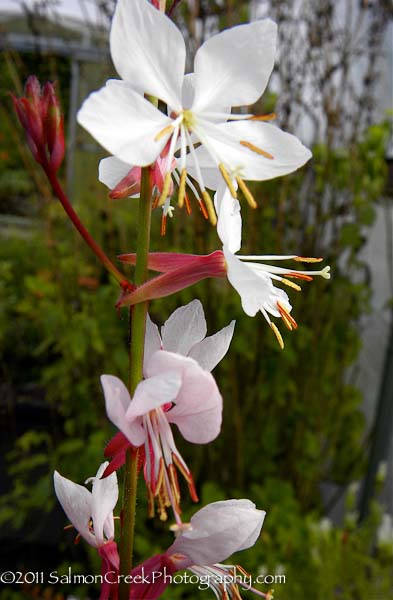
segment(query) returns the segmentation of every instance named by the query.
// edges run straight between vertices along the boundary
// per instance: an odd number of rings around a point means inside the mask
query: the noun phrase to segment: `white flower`
[[[110,34],[111,55],[117,71],[123,80],[109,80],[106,86],[88,97],[78,114],[78,120],[110,153],[128,165],[146,166],[154,162],[168,143],[169,147],[166,164],[165,185],[160,198],[161,205],[165,202],[171,183],[171,166],[174,155],[178,150],[179,190],[179,204],[183,204],[186,184],[192,185],[188,174],[196,180],[200,189],[200,196],[204,199],[212,222],[216,221],[214,209],[205,187],[215,189],[222,177],[234,197],[236,193],[233,181],[237,182],[250,202],[254,202],[243,180],[266,180],[294,171],[312,157],[310,151],[295,137],[266,122],[272,116],[256,117],[250,114],[232,114],[231,107],[250,105],[257,101],[265,89],[274,65],[277,26],[270,19],[261,20],[231,28],[214,36],[203,44],[196,54],[193,75],[184,75],[186,54],[184,40],[179,30],[167,16],[154,8],[147,0],[118,0]],[[145,98],[144,94],[153,95],[168,105],[168,115],[162,113]]]
[[[300,286],[294,283],[290,278],[310,280],[315,276],[319,275],[326,279],[330,279],[330,266],[318,271],[301,271],[269,265],[259,261],[270,261],[293,260],[301,262],[318,262],[323,259],[304,258],[295,255],[279,256],[272,255],[250,256],[243,256],[235,254],[241,247],[241,229],[242,225],[239,202],[221,185],[215,196],[215,205],[218,216],[217,231],[223,244],[223,251],[226,262],[228,279],[232,285],[239,293],[244,312],[250,316],[254,316],[260,311],[274,332],[281,347],[283,348],[283,339],[276,325],[271,320],[270,315],[274,317],[281,317],[287,328],[291,330],[297,328],[297,323],[291,315],[292,308],[287,295],[282,289],[275,287],[274,282],[278,282],[300,291]]]
[[[99,468],[95,477],[88,478],[85,483],[92,482],[92,491],[62,476],[55,470],[54,477],[54,483],[56,495],[68,518],[79,533],[91,546],[98,548],[114,539],[114,523],[113,512],[118,499],[118,488],[116,472],[103,479],[101,477],[109,463],[105,462]]]

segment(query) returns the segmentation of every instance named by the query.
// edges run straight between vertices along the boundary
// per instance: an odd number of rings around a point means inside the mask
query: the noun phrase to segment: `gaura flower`
[[[237,583],[241,584],[233,575],[234,566],[219,564],[234,553],[252,547],[258,539],[266,513],[257,509],[251,501],[245,499],[214,502],[206,506],[194,514],[189,524],[182,524],[176,527],[177,536],[174,542],[165,553],[154,556],[132,570],[133,582],[139,582],[143,573],[143,583],[135,583],[131,587],[130,600],[145,598],[155,600],[164,592],[170,581],[169,576],[179,570],[187,569],[196,574],[202,581],[206,581],[219,599],[240,598]],[[244,583],[246,589],[253,591],[264,598],[269,596]],[[245,573],[240,567],[235,567],[240,571],[236,574]]]
[[[187,481],[191,497],[194,501],[198,500],[191,473],[176,447],[170,424],[175,423],[186,440],[192,443],[205,444],[216,438],[221,428],[222,410],[222,398],[210,372],[226,353],[233,333],[234,322],[213,336],[205,338],[206,324],[201,305],[198,300],[176,310],[162,328],[162,339],[158,329],[149,319],[147,325],[144,365],[144,380],[138,385],[132,398],[119,378],[104,374],[101,379],[104,392],[108,417],[119,429],[123,437],[116,436],[110,444],[114,457],[116,468],[124,461],[127,442],[134,447],[144,446],[144,472],[149,498],[149,515],[154,516],[154,500],[156,499],[161,520],[167,519],[166,508],[171,505],[178,520],[180,512],[180,491],[177,478],[176,467]]]
[[[330,279],[330,266],[318,271],[302,271],[270,265],[263,261],[272,261],[291,260],[308,263],[318,262],[323,259],[302,257],[294,255],[280,256],[269,255],[261,256],[243,256],[235,254],[241,247],[241,219],[239,202],[232,198],[228,190],[221,186],[215,197],[218,220],[217,230],[223,244],[223,250],[204,256],[170,253],[151,253],[148,258],[148,268],[163,273],[128,293],[122,294],[118,303],[119,307],[135,304],[139,302],[167,296],[208,277],[226,277],[240,295],[243,309],[248,316],[255,316],[258,311],[262,313],[276,336],[281,348],[285,346],[280,331],[269,315],[282,319],[286,327],[291,330],[297,328],[297,323],[290,313],[292,309],[289,299],[285,291],[276,287],[273,283],[278,282],[298,291],[302,288],[291,279],[310,281],[316,276],[321,276],[326,279]],[[120,255],[120,260],[126,263],[135,264],[135,254]]]
[[[101,478],[109,462],[105,462],[99,467],[96,476],[86,480],[86,484],[92,482],[92,491],[62,476],[55,470],[54,477],[54,486],[57,497],[64,511],[74,527],[89,545],[96,548],[102,559],[102,569],[103,581],[101,589],[101,600],[108,600],[112,595],[116,596],[117,584],[116,577],[111,583],[111,575],[118,573],[119,569],[119,559],[116,542],[114,540],[114,521],[113,512],[118,499],[118,489],[117,478],[115,473],[103,479]]]
[[[172,161],[176,152],[178,157],[179,184],[178,199],[180,207],[184,203],[186,184],[192,185],[189,175],[196,181],[212,222],[216,223],[214,208],[206,188],[217,189],[218,182],[223,180],[234,197],[237,193],[233,182],[236,181],[251,204],[256,205],[243,179],[266,180],[292,172],[308,161],[312,154],[297,138],[268,123],[272,116],[259,116],[231,113],[231,107],[250,105],[257,101],[265,89],[274,65],[276,38],[276,24],[267,19],[237,26],[215,35],[200,47],[195,57],[194,74],[184,75],[186,54],[184,39],[174,23],[164,14],[157,10],[146,0],[118,0],[110,34],[111,55],[116,69],[122,80],[109,80],[105,87],[89,96],[78,113],[78,121],[113,155],[128,165],[148,166],[155,161],[165,146],[169,144],[163,189],[159,202],[163,204],[170,191]],[[144,94],[158,98],[168,106],[166,115],[144,98]]]
[[[147,364],[154,353],[160,350],[165,350],[195,359],[200,367],[207,371],[212,371],[227,353],[234,332],[235,320],[214,335],[206,337],[207,327],[202,305],[199,300],[193,300],[188,304],[175,310],[161,329],[161,336],[157,326],[153,323],[148,314],[146,324],[144,356],[144,374],[147,378]],[[105,456],[112,459],[103,476],[108,475],[122,466],[126,458],[126,449],[134,447],[120,431],[112,439],[105,448]],[[141,447],[138,455],[140,468],[144,465],[145,459],[144,447]]]
[[[239,202],[235,199],[221,186],[215,196],[215,204],[218,215],[217,232],[223,244],[223,252],[225,260],[228,280],[240,295],[243,309],[246,314],[252,317],[260,311],[277,337],[280,347],[284,347],[282,336],[275,323],[271,321],[270,315],[274,317],[281,317],[286,327],[290,330],[297,329],[297,324],[291,314],[292,307],[285,291],[275,286],[274,282],[278,282],[298,291],[302,290],[300,286],[292,281],[292,279],[311,281],[314,276],[321,276],[326,279],[330,279],[330,267],[326,266],[322,270],[306,271],[300,271],[267,264],[265,261],[282,261],[293,260],[299,262],[312,263],[321,262],[322,258],[311,258],[292,255],[281,256],[277,255],[254,255],[248,256],[235,254],[241,249],[241,231],[242,225]]]

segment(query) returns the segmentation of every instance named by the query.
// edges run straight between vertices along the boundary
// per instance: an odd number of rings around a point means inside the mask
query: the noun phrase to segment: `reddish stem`
[[[54,171],[46,161],[42,166],[52,187],[54,193],[61,203],[64,209],[74,226],[91,249],[100,261],[105,267],[115,278],[123,289],[131,291],[134,287],[125,277],[117,267],[113,263],[93,238],[83,224],[76,213],[61,186]]]

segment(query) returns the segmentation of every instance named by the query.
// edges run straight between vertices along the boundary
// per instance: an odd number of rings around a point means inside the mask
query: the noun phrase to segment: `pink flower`
[[[119,570],[119,558],[116,544],[114,540],[114,521],[113,512],[118,499],[118,491],[117,478],[115,473],[103,479],[101,478],[108,464],[107,462],[101,465],[97,472],[96,476],[86,480],[86,484],[92,482],[92,491],[62,476],[55,470],[54,477],[54,483],[56,495],[68,518],[78,532],[91,546],[96,548],[102,559],[102,567],[103,583],[101,589],[101,600],[106,600],[117,597],[117,578],[111,579]]]
[[[176,424],[184,438],[191,443],[204,444],[216,438],[220,431],[222,415],[222,397],[210,372],[227,352],[233,332],[234,322],[213,336],[206,337],[206,324],[201,304],[196,300],[185,306],[177,309],[163,326],[160,336],[157,326],[148,319],[145,345],[144,374],[145,380],[138,385],[132,400],[126,386],[116,376],[102,375],[101,380],[104,391],[108,417],[118,428],[124,437],[115,436],[110,445],[116,468],[124,462],[126,447],[144,447],[144,473],[149,495],[149,514],[154,515],[154,498],[158,503],[160,518],[167,519],[166,507],[172,506],[177,520],[180,513],[180,495],[176,467],[187,481],[191,497],[194,501],[198,501],[191,473],[176,447],[170,424]]]
[[[216,502],[208,505],[195,513],[189,524],[183,524],[177,528],[177,536],[174,542],[165,553],[154,556],[145,561],[131,572],[134,582],[131,586],[130,600],[145,598],[156,600],[170,583],[170,575],[179,570],[188,569],[200,577],[205,577],[218,598],[226,599],[233,597],[239,598],[236,582],[232,582],[230,577],[233,566],[219,564],[234,553],[248,548],[254,545],[260,534],[266,512],[257,509],[251,501],[242,499]],[[245,587],[264,597],[267,596],[245,584]],[[144,583],[138,583],[143,575]],[[229,583],[222,585],[223,579]]]

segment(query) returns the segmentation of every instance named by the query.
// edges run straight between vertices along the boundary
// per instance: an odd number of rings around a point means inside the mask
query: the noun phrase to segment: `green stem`
[[[119,600],[129,600],[130,584],[124,581],[124,577],[130,574],[133,563],[133,553],[138,472],[137,474],[138,450],[127,450],[124,478],[122,521],[122,529],[119,547],[120,561],[120,573],[122,577],[119,588]],[[146,281],[148,271],[147,267],[150,237],[150,232],[152,197],[152,188],[149,166],[142,170],[141,190],[139,205],[138,232],[136,255],[135,284],[140,285]],[[130,322],[130,343],[129,388],[131,397],[143,376],[143,364],[145,329],[148,302],[143,302],[136,305],[131,309]]]

